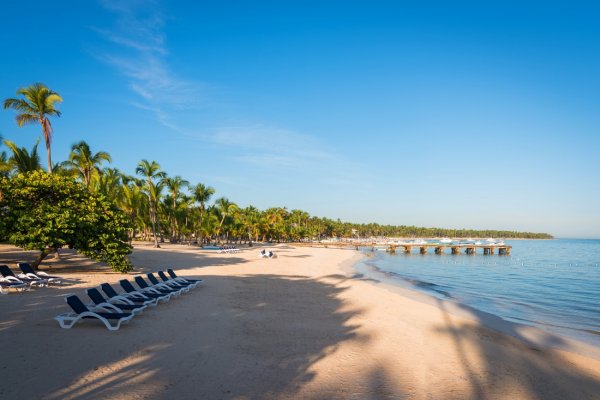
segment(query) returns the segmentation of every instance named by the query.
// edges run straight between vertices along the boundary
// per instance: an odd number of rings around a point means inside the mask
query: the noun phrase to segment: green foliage
[[[70,179],[40,171],[35,171],[25,174],[20,174],[10,178],[0,178],[0,238],[20,247],[45,252],[49,249],[67,246],[75,249],[89,258],[108,263],[115,271],[126,272],[132,268],[127,256],[132,251],[127,239],[127,233],[130,228],[127,216],[101,195],[92,193],[82,185]]]
[[[13,142],[5,139],[4,144],[11,150],[12,154],[7,162],[9,171],[11,169],[18,173],[24,173],[41,169],[37,148],[39,143],[39,139],[33,147],[31,153],[24,147],[19,147]]]

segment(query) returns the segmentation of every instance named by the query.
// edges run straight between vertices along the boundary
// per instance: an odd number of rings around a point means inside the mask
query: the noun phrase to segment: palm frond
[[[34,124],[39,122],[38,116],[37,115],[27,114],[18,114],[15,118],[16,122],[19,127],[21,127],[25,125]]]
[[[22,99],[9,98],[5,100],[3,105],[5,109],[11,108],[23,113],[32,114],[36,114],[36,110],[26,101]]]
[[[17,146],[14,142],[7,140],[3,143],[12,151],[12,155],[9,159],[9,164],[19,173],[23,173],[37,170],[41,168],[37,148],[39,144],[39,138],[30,153],[26,148]]]

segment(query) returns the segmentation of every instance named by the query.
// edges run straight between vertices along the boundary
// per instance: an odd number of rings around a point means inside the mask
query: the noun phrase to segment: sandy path
[[[67,310],[62,297],[70,292],[79,294],[103,281],[117,282],[123,275],[104,272],[61,272],[73,282],[60,288],[44,288],[0,297],[0,332],[2,343],[0,399],[45,399],[103,398],[120,399],[319,399],[587,399],[600,398],[600,362],[587,357],[534,345],[483,328],[475,317],[455,316],[449,303],[417,301],[353,272],[347,267],[358,254],[350,250],[279,247],[277,259],[259,259],[256,247],[238,254],[218,254],[186,247],[168,246],[164,249],[136,248],[133,263],[146,271],[174,265],[184,275],[205,278],[205,285],[135,318],[118,332],[109,332],[97,323],[89,321],[62,331],[51,317]],[[28,256],[4,245],[0,249],[0,265]],[[83,262],[80,258],[67,254],[55,267]]]

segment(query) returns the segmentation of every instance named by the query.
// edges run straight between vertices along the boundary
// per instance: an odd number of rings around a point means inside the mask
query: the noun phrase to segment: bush
[[[42,253],[36,262],[35,267],[49,254],[56,249],[66,246],[72,248],[94,260],[105,262],[116,271],[125,272],[130,270],[132,266],[127,256],[131,253],[131,247],[128,242],[127,234],[130,224],[127,218],[116,206],[101,195],[92,193],[80,184],[70,179],[40,171],[35,171],[25,174],[20,174],[11,178],[0,178],[0,239],[29,250],[38,250]]]

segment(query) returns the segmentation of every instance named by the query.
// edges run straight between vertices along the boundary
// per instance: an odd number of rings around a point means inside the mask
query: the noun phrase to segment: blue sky
[[[365,1],[240,2],[74,1],[13,2],[3,6],[0,27],[3,58],[0,64],[0,98],[13,97],[18,88],[41,80],[63,96],[62,117],[54,120],[53,159],[65,160],[73,142],[86,139],[94,151],[107,150],[114,158],[113,166],[132,174],[139,159],[157,160],[167,173],[216,187],[217,196],[225,196],[242,206],[301,208],[315,215],[351,221],[464,228],[545,231],[561,237],[600,237],[599,127],[600,7],[590,2],[443,2],[429,1],[412,3]],[[39,127],[16,128],[13,111],[0,111],[0,135],[30,148],[40,134]]]

